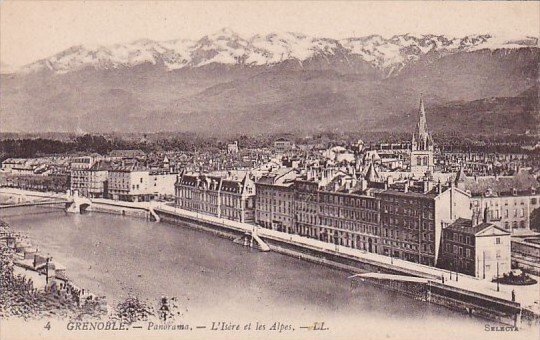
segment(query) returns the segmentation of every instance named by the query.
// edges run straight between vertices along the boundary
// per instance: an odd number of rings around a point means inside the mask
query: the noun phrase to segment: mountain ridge
[[[429,53],[441,56],[454,53],[473,51],[481,49],[515,48],[538,47],[538,38],[528,36],[517,39],[506,39],[486,34],[471,35],[460,38],[450,38],[443,35],[419,35],[403,34],[385,38],[379,35],[338,39],[314,37],[292,32],[281,33],[259,34],[244,38],[229,29],[224,29],[196,40],[181,39],[162,41],[140,39],[129,43],[104,46],[74,46],[47,58],[23,66],[20,71],[26,73],[44,71],[48,70],[57,73],[73,72],[89,66],[98,69],[128,68],[145,63],[156,65],[161,64],[170,71],[186,68],[204,66],[212,63],[247,66],[272,66],[288,61],[295,61],[301,68],[305,62],[315,58],[327,59],[332,58],[342,59],[344,63],[349,63],[351,58],[365,62],[374,68],[383,72],[386,76],[398,73],[404,67],[417,61]]]
[[[532,93],[539,80],[540,50],[537,46],[538,40],[513,41],[480,35],[456,40],[430,34],[421,38],[405,35],[386,38],[375,36],[356,38],[350,43],[365,46],[385,46],[392,38],[395,42],[410,41],[410,46],[399,46],[399,57],[380,69],[360,54],[352,54],[335,40],[323,41],[317,51],[324,51],[325,47],[332,46],[331,53],[321,52],[302,61],[293,58],[270,64],[247,64],[241,59],[219,59],[235,63],[216,62],[215,40],[224,47],[222,51],[245,49],[249,42],[239,39],[230,31],[228,36],[219,35],[197,41],[199,47],[190,60],[200,66],[170,69],[162,60],[153,64],[143,58],[149,55],[137,55],[137,64],[127,67],[108,67],[114,64],[95,58],[92,63],[72,62],[76,67],[66,72],[51,70],[42,61],[34,71],[4,74],[0,78],[1,89],[0,114],[2,131],[41,131],[134,132],[186,131],[198,133],[222,134],[273,132],[343,130],[368,131],[372,130],[409,131],[412,113],[416,110],[420,93],[424,95],[427,110],[434,109],[433,130],[460,131],[459,112],[463,111],[468,122],[465,132],[485,131],[489,125],[494,132],[525,133],[528,124],[536,124],[533,113],[538,112],[538,97]],[[446,49],[433,50],[436,44],[450,46],[471,46],[451,53]],[[69,60],[82,49],[73,48],[58,56],[59,60]],[[138,40],[136,46],[154,46],[152,40]],[[302,41],[309,38],[302,35],[288,37]],[[454,119],[439,119],[437,115],[449,115]],[[268,37],[272,41],[280,40],[279,34]],[[519,95],[532,88],[526,99]],[[504,98],[492,103],[485,98]],[[403,65],[400,58],[412,57]],[[510,47],[499,49],[501,41]],[[482,119],[493,120],[493,124],[485,124]],[[290,54],[298,56],[305,48]],[[177,44],[190,45],[189,40]],[[519,118],[512,121],[512,114]]]

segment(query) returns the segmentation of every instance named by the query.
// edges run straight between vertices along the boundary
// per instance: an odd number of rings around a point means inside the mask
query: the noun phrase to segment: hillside
[[[497,42],[489,35],[451,39],[439,36],[397,36],[387,39],[377,36],[337,40],[307,37],[303,35],[269,35],[244,39],[229,31],[222,31],[195,42],[180,41],[164,43],[140,41],[131,44],[96,48],[76,47],[30,65],[15,73],[0,76],[1,132],[115,132],[193,131],[210,134],[344,130],[348,131],[377,130],[406,131],[411,123],[407,117],[416,110],[420,93],[424,94],[431,126],[437,130],[459,131],[461,112],[468,117],[468,129],[487,131],[498,126],[509,132],[523,132],[532,111],[538,112],[538,95],[519,96],[537,84],[540,50],[531,39],[516,45],[510,42]],[[497,98],[492,104],[487,98]]]

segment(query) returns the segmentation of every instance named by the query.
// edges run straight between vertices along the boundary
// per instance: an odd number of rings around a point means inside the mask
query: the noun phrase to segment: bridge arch
[[[88,209],[90,206],[90,204],[88,203],[81,203],[79,206],[79,211],[80,213],[84,213],[88,211]]]

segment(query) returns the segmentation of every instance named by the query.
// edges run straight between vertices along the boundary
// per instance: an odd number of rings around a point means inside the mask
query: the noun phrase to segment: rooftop
[[[466,234],[475,235],[479,233],[487,228],[491,228],[492,227],[505,233],[509,235],[508,232],[501,229],[490,223],[486,222],[481,223],[477,225],[473,226],[471,219],[459,218],[457,220],[446,228],[446,230],[450,230],[458,232],[461,232]]]

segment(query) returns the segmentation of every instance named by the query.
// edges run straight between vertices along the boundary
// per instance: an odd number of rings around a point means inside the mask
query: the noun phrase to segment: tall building
[[[376,197],[368,196],[357,190],[360,186],[356,186],[348,190],[344,188],[337,191],[329,190],[326,188],[321,189],[318,194],[319,200],[319,225],[315,226],[315,237],[327,242],[352,248],[361,249],[369,252],[376,253],[380,252],[379,201]]]
[[[98,160],[87,170],[85,171],[87,174],[85,178],[87,178],[88,182],[85,188],[87,192],[87,197],[92,198],[108,198],[108,171],[112,165],[110,163],[102,160]]]
[[[254,222],[255,216],[255,184],[250,174],[246,174],[243,179],[235,178],[226,178],[222,180],[220,194],[220,217],[231,220],[242,222]]]
[[[70,173],[71,179],[71,191],[78,191],[79,196],[89,197],[90,195],[89,188],[91,180],[92,174],[90,170],[96,161],[96,158],[91,156],[80,157],[74,158],[71,164],[71,169]]]
[[[409,261],[432,266],[437,265],[442,230],[460,217],[466,218],[471,216],[470,203],[470,194],[454,187],[444,188],[439,185],[434,189],[427,188],[421,192],[413,192],[406,187],[402,190],[391,189],[382,191],[375,194],[380,200],[380,213],[382,248],[378,253]]]
[[[426,116],[423,99],[420,99],[419,116],[415,132],[413,133],[410,160],[411,173],[416,177],[422,177],[427,173],[433,173],[434,159],[434,144],[431,135],[428,133]]]
[[[285,168],[272,171],[262,177],[256,182],[256,193],[257,191],[255,220],[256,224],[260,225],[266,228],[291,233],[293,232],[295,219],[294,212],[294,189],[293,184],[298,175],[297,171],[291,168]]]

